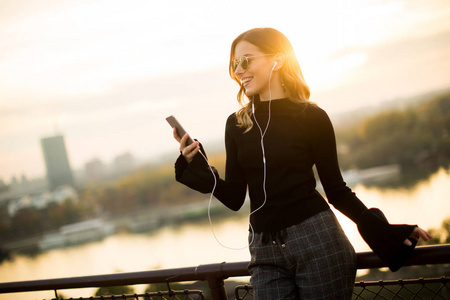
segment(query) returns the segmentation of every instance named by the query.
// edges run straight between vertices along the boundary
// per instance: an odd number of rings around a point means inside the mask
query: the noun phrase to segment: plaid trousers
[[[251,260],[248,267],[251,277],[250,281],[254,289],[256,299],[260,300],[303,299],[351,299],[356,273],[356,255],[353,247],[346,236],[332,211],[326,210],[298,224],[285,229],[283,235],[280,234],[267,242],[267,233],[256,233],[250,246]]]

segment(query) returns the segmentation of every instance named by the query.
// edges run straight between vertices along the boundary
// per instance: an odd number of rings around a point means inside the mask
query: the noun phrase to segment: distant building
[[[98,159],[92,159],[92,160],[86,163],[85,166],[85,170],[86,178],[89,180],[98,180],[104,178],[105,176],[106,170],[105,172],[105,167],[102,161]]]
[[[59,205],[67,200],[71,200],[73,202],[79,202],[78,196],[76,192],[73,187],[69,186],[58,186],[53,192],[45,191],[38,193],[32,194],[28,194],[12,200],[8,204],[8,212],[10,217],[14,217],[19,210],[28,208],[32,208],[40,210],[45,209],[48,205],[53,203]]]
[[[117,156],[116,157],[114,161],[114,168],[116,173],[125,173],[131,171],[134,167],[134,158],[132,154],[128,152],[127,152]]]
[[[4,184],[3,186],[0,186],[0,204],[8,201],[13,199],[17,199],[27,195],[41,193],[48,190],[48,182],[46,178],[37,178],[29,179],[22,175],[22,181],[18,181],[16,177],[14,177],[9,181],[12,182],[8,185]]]
[[[74,179],[71,167],[69,161],[65,145],[64,139],[62,135],[57,136],[49,137],[41,139],[41,144],[45,162],[47,174],[48,183],[51,190],[55,190],[58,186],[65,185],[74,186]]]

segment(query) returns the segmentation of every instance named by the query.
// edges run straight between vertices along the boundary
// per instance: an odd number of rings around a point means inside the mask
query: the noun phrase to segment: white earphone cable
[[[250,221],[250,216],[260,210],[266,204],[267,198],[266,184],[267,174],[267,170],[265,152],[264,141],[264,137],[268,129],[269,124],[271,119],[271,103],[272,99],[271,92],[271,77],[275,67],[276,67],[277,63],[275,63],[270,73],[269,78],[268,86],[269,94],[269,107],[268,120],[265,128],[263,132],[256,118],[255,114],[254,103],[254,99],[252,102],[252,107],[254,119],[259,129],[261,137],[261,145],[263,160],[263,186],[264,200],[262,204],[256,209],[250,212],[248,216],[248,221],[251,233],[251,239],[249,243],[245,246],[241,248],[235,248],[227,246],[221,243],[217,237],[214,230],[213,226],[210,212],[213,195],[217,186],[217,179],[215,174],[208,160],[204,154],[200,150],[199,152],[203,157],[207,163],[210,170],[213,176],[214,180],[214,184],[211,192],[209,201],[208,206],[208,217],[210,225],[213,235],[216,240],[222,247],[233,250],[242,250],[247,248],[253,243],[255,235],[253,227]]]

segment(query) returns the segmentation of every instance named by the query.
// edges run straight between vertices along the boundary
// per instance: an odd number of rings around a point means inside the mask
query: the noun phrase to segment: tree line
[[[391,110],[379,113],[365,119],[355,126],[337,128],[336,133],[340,165],[342,169],[364,169],[384,165],[399,164],[404,175],[413,172],[421,171],[430,173],[436,171],[440,166],[448,167],[450,162],[450,91],[416,105],[403,109]]]

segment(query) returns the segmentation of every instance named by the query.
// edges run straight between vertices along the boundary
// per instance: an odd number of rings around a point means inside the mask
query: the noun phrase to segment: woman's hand
[[[188,163],[192,162],[193,159],[195,155],[199,152],[200,148],[199,143],[198,141],[195,141],[191,144],[187,146],[186,143],[189,137],[187,133],[182,137],[179,136],[176,128],[173,128],[173,135],[176,140],[180,143],[180,151]]]
[[[429,233],[422,229],[418,227],[416,227],[413,231],[411,235],[409,237],[414,239],[418,242],[421,237],[424,241],[428,241],[432,236]],[[405,239],[404,244],[407,246],[411,246],[412,244],[412,243],[409,239]]]

